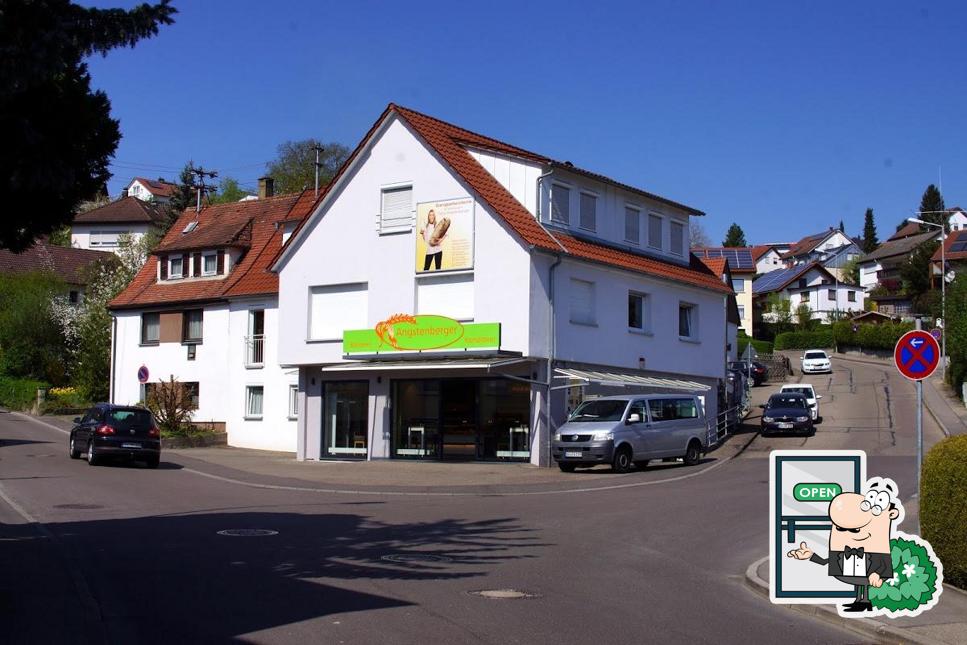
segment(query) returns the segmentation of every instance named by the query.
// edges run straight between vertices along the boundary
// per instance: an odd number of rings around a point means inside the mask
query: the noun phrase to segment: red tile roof
[[[954,260],[958,261],[967,259],[967,249],[960,251],[954,252],[950,249],[957,243],[967,243],[967,230],[952,231],[948,234],[943,246],[943,253],[946,257],[942,257],[941,247],[939,246],[931,258],[932,262],[940,264],[943,258],[947,262]]]
[[[350,167],[380,126],[390,115],[395,114],[406,124],[490,206],[524,242],[533,247],[665,278],[719,291],[731,292],[700,262],[693,257],[688,267],[614,248],[605,244],[581,240],[562,233],[551,234],[499,181],[474,159],[466,147],[481,148],[546,164],[564,167],[568,170],[594,175],[549,158],[391,103],[381,115],[344,164],[321,197],[338,184],[344,172]],[[665,199],[645,193],[659,200],[698,214],[702,212]],[[302,221],[291,237],[296,237],[308,220]],[[621,185],[600,175],[595,175],[598,179]],[[272,263],[281,255],[281,250]]]
[[[18,254],[5,249],[0,249],[0,273],[11,273],[15,274],[36,272],[50,270],[67,283],[74,285],[87,285],[87,270],[99,262],[113,262],[117,258],[112,252],[64,247],[42,242],[38,242],[23,252]]]
[[[159,197],[171,197],[178,188],[177,184],[158,179],[154,180],[141,177],[136,177],[128,184],[128,188],[135,181],[140,183],[153,195]]]
[[[792,246],[786,253],[781,256],[783,258],[792,258],[800,255],[807,254],[813,250],[829,236],[838,230],[831,228],[828,230],[820,233],[807,236],[801,239]]]
[[[888,240],[889,241],[897,240],[919,234],[923,231],[920,225],[913,222],[909,222],[894,233]]]
[[[775,248],[775,245],[758,245],[751,247],[751,254],[752,252],[753,261],[758,262],[760,258],[766,254],[770,250]]]
[[[278,292],[278,276],[267,270],[269,262],[281,246],[281,233],[277,225],[285,220],[304,216],[315,202],[313,191],[264,199],[206,206],[198,214],[192,209],[186,210],[177,220],[154,253],[127,288],[109,304],[113,309],[216,301],[235,296],[273,294]],[[227,246],[243,247],[243,254],[224,279],[188,279],[157,282],[158,255],[167,252],[222,248]],[[230,231],[247,232],[243,245],[238,235],[226,236]],[[199,223],[190,233],[181,233],[192,220]]]
[[[163,220],[164,216],[154,204],[132,197],[124,197],[104,205],[76,215],[73,221],[76,224],[116,223],[157,223]]]
[[[726,268],[728,263],[726,259],[721,257],[717,257],[711,258],[698,256],[700,261],[713,273],[721,278],[726,275]]]

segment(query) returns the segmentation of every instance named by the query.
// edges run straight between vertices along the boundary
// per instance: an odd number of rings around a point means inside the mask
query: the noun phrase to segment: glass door
[[[324,431],[323,457],[334,458],[365,458],[367,454],[368,440],[368,382],[345,381],[347,382],[328,382],[323,384],[323,417]]]
[[[440,380],[407,380],[393,382],[392,407],[394,412],[393,433],[393,456],[403,458],[438,459],[440,455],[439,428],[440,394]]]

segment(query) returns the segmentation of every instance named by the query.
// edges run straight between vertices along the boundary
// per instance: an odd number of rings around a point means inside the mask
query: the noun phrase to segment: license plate
[[[582,457],[582,452],[580,451],[565,451],[565,457],[573,457],[578,458]]]
[[[140,443],[122,443],[122,448],[138,449],[142,448]]]
[[[784,423],[779,423],[777,424],[778,428],[783,429],[789,429],[793,428],[793,424],[792,423],[788,423],[782,422]]]

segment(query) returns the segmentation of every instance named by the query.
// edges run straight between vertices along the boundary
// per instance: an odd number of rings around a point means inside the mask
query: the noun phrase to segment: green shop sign
[[[814,502],[819,501],[824,502],[828,502],[841,493],[843,488],[838,484],[834,483],[797,483],[793,489],[793,496],[797,501]]]
[[[372,329],[343,331],[343,350],[345,355],[438,350],[500,349],[500,323],[474,323],[464,324],[445,316],[396,314],[380,322]]]

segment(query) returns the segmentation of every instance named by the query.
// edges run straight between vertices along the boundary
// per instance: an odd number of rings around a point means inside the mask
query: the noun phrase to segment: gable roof
[[[19,254],[0,248],[0,273],[8,273],[17,274],[39,272],[50,270],[67,284],[83,286],[87,284],[86,271],[96,263],[116,261],[116,256],[111,252],[58,246],[41,241]]]
[[[751,247],[751,251],[752,255],[754,261],[757,262],[767,253],[771,250],[776,249],[776,245],[770,244],[763,245],[756,245]],[[778,253],[778,249],[776,252]]]
[[[784,290],[793,282],[813,269],[819,270],[833,280],[837,279],[828,270],[816,261],[770,272],[764,274],[753,282],[753,296]]]
[[[135,181],[137,181],[144,186],[148,192],[157,197],[171,197],[177,189],[177,184],[160,179],[155,180],[142,177],[135,177],[125,188],[126,192]]]
[[[547,157],[465,129],[391,103],[380,116],[320,196],[320,204],[339,185],[343,177],[378,130],[394,114],[474,191],[511,229],[525,243],[534,248],[627,269],[718,291],[731,290],[712,275],[704,265],[692,258],[688,267],[651,257],[640,255],[604,244],[574,237],[563,233],[551,233],[492,175],[469,153],[468,148],[478,148],[521,158],[538,163],[585,174],[620,186],[624,185],[599,175],[578,169],[564,162],[557,162]],[[306,218],[298,226],[287,243],[272,261],[273,268],[298,238],[310,218]],[[694,214],[703,212],[628,186],[632,190]]]
[[[701,259],[708,258],[718,258],[720,257],[729,259],[729,268],[731,273],[747,273],[752,274],[756,273],[755,261],[751,252],[751,247],[704,247],[700,248],[694,248],[690,251]]]
[[[831,228],[826,231],[804,237],[797,242],[784,254],[781,257],[785,259],[797,257],[808,254],[828,238],[836,233],[843,233],[838,228]]]
[[[940,234],[939,228],[937,231],[930,231],[898,239],[891,239],[877,247],[875,250],[860,258],[859,262],[864,263],[907,254],[922,244],[938,237]]]
[[[721,278],[725,277],[727,275],[728,261],[722,257],[716,257],[712,258],[706,257],[696,256],[712,273]]]
[[[911,236],[920,234],[923,230],[920,225],[914,222],[908,222],[894,233],[888,240],[889,241],[900,239]]]
[[[285,195],[264,199],[207,206],[197,213],[193,209],[184,211],[134,279],[109,305],[113,309],[136,308],[173,304],[213,302],[239,296],[273,294],[278,293],[278,275],[268,271],[269,263],[281,247],[281,222],[304,217],[316,202],[313,190],[300,193]],[[243,253],[228,275],[221,279],[189,279],[158,282],[157,276],[159,257],[169,253],[226,247],[242,248]],[[183,233],[188,224],[194,221],[199,222],[191,232]]]
[[[127,196],[74,216],[73,224],[120,223],[160,223],[165,217],[153,203],[146,202],[132,196]]]
[[[962,230],[958,231],[951,231],[944,242],[942,251],[939,245],[931,259],[932,262],[940,263],[942,261],[963,260],[967,259],[967,230]]]

